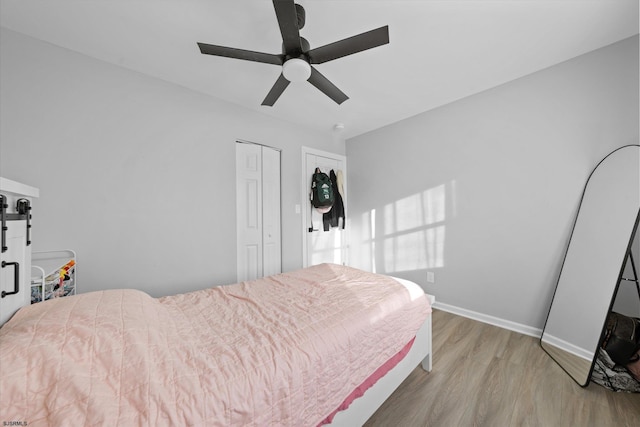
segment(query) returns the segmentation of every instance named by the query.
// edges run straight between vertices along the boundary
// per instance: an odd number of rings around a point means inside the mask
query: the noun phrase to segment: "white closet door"
[[[261,276],[262,272],[262,172],[261,147],[251,144],[237,143],[236,148],[236,167],[237,217],[237,269],[238,281],[251,280]]]
[[[280,273],[281,271],[281,209],[280,186],[280,152],[274,149],[267,147],[262,147],[262,186],[263,226],[263,276],[267,276]]]
[[[250,143],[236,143],[237,235],[237,281],[251,280],[268,275],[279,273],[281,268],[280,197],[280,154],[277,150]]]

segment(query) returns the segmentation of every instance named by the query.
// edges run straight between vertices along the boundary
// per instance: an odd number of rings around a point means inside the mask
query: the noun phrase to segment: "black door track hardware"
[[[31,223],[30,225],[31,215],[30,213],[31,209],[30,200],[22,198],[17,201],[16,209],[19,215],[25,216],[26,222],[26,244],[28,247],[31,243],[30,236]]]
[[[2,253],[6,252],[8,248],[6,245],[7,244],[6,239],[6,231],[9,229],[6,225],[7,216],[6,209],[8,208],[8,204],[6,203],[6,199],[4,195],[0,195],[0,209],[1,241],[1,251]]]
[[[17,213],[7,213],[8,206],[7,201],[7,197],[3,195],[0,195],[0,211],[1,253],[8,251],[6,233],[8,229],[7,221],[26,220],[26,243],[28,247],[31,243],[30,236],[31,225],[30,221],[32,217],[30,213],[31,209],[31,205],[29,200],[24,198],[17,201],[16,208]]]

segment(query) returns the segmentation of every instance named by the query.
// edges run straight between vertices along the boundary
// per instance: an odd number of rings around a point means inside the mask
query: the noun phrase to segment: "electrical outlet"
[[[435,283],[435,273],[430,271],[428,272],[427,273],[427,282],[431,283]]]

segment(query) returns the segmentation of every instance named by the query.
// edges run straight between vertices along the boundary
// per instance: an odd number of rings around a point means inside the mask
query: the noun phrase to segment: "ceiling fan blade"
[[[274,104],[289,84],[290,83],[281,73],[278,79],[263,101],[261,105],[266,106],[273,106]]]
[[[389,39],[388,26],[384,26],[379,28],[314,49],[310,50],[307,54],[311,64],[319,64],[376,47],[389,43]]]
[[[286,53],[291,56],[297,56],[302,53],[302,50],[298,25],[298,18],[294,0],[273,0],[274,7],[283,41],[284,48]]]
[[[197,43],[202,54],[205,54],[252,61],[277,65],[282,65],[284,62],[284,55],[280,54],[272,54],[252,51],[234,48],[220,46],[201,43]]]
[[[309,84],[310,83],[322,92],[328,96],[338,104],[340,104],[346,100],[350,98],[345,94],[332,83],[316,69],[313,67],[311,67],[311,75],[308,80]]]

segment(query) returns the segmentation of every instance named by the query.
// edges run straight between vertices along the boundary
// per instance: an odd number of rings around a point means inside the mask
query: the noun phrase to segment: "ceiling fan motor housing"
[[[302,29],[304,27],[305,23],[306,14],[305,9],[301,5],[296,3],[295,6],[297,18],[297,23],[298,29]]]
[[[282,52],[286,57],[285,62],[292,58],[299,58],[304,60],[308,62],[307,55],[302,55],[310,50],[310,44],[305,38],[300,36],[301,52],[304,53],[298,56],[288,54],[284,41],[282,45]],[[297,21],[297,25],[298,31],[304,27],[306,20],[306,13],[304,7],[296,2],[295,7]]]
[[[306,54],[310,49],[310,45],[308,41],[303,37],[300,37],[301,50],[302,54],[298,56],[294,56],[289,54],[286,50],[284,43],[282,45],[282,52],[284,56],[285,54],[285,60],[298,57],[303,59],[308,60]]]

